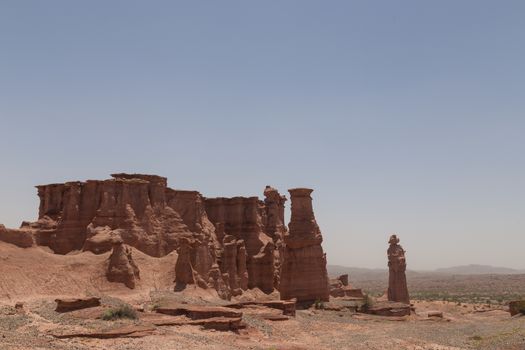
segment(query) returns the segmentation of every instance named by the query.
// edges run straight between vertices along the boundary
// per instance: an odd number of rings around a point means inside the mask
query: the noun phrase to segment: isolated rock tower
[[[388,299],[390,301],[409,303],[409,297],[405,273],[406,269],[406,265],[405,252],[399,243],[399,239],[396,235],[392,235],[389,240],[390,247],[387,251],[388,258],[389,274]]]
[[[282,263],[282,267],[280,283],[280,291],[281,299],[297,298],[297,302],[309,302],[318,300],[329,301],[329,290],[326,263],[326,257],[321,246],[322,240],[322,235],[314,217],[311,194],[313,190],[305,188],[289,189],[291,197],[291,220],[289,224],[289,230],[284,237],[284,257]]]

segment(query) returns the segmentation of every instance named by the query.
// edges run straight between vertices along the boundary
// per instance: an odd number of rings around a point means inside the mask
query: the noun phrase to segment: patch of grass
[[[126,318],[131,319],[137,319],[138,317],[137,312],[130,306],[126,304],[124,304],[114,308],[106,310],[102,316],[103,321],[104,320],[113,320]]]

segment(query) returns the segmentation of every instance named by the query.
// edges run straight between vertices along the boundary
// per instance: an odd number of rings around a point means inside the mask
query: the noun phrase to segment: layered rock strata
[[[49,247],[55,254],[66,254],[81,250],[101,254],[111,252],[106,273],[108,280],[124,283],[132,289],[139,278],[138,268],[131,256],[131,247],[153,257],[161,257],[176,251],[178,258],[174,268],[176,290],[194,283],[202,288],[214,288],[224,300],[256,287],[267,294],[282,288],[285,300],[296,296],[300,299],[326,299],[328,287],[326,275],[326,261],[321,246],[322,238],[311,208],[310,189],[292,189],[292,216],[289,233],[285,224],[284,213],[286,198],[270,185],[264,189],[264,202],[255,197],[206,198],[196,191],[177,190],[167,187],[167,178],[155,175],[118,173],[106,180],[87,180],[37,186],[40,201],[38,220],[34,222],[24,222],[19,229],[8,229],[0,224],[0,240],[26,248],[36,245]]]
[[[296,298],[298,302],[312,302],[318,300],[329,301],[329,289],[326,265],[326,257],[321,246],[322,240],[321,232],[316,222],[313,211],[311,194],[313,190],[305,188],[297,188],[289,190],[291,197],[291,218],[287,232],[284,237],[284,251],[280,282],[280,291],[281,299],[287,299]]]

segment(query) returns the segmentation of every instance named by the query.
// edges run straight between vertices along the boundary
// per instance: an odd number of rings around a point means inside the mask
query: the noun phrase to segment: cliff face
[[[197,191],[174,190],[168,187],[166,178],[154,175],[132,174],[112,174],[112,179],[80,181],[37,186],[40,203],[38,220],[32,223],[24,222],[20,229],[7,229],[0,225],[0,239],[22,247],[37,245],[48,246],[57,254],[65,254],[77,250],[84,250],[99,254],[113,250],[113,263],[107,275],[116,281],[125,281],[130,287],[139,282],[138,269],[131,261],[131,249],[135,249],[154,257],[162,257],[176,250],[179,256],[176,267],[176,288],[182,288],[189,283],[204,288],[215,288],[224,299],[241,294],[244,290],[258,288],[267,294],[284,287],[284,297],[323,296],[322,287],[325,283],[326,263],[320,244],[322,239],[313,215],[309,193],[304,196],[292,190],[292,219],[289,233],[284,223],[284,204],[287,198],[268,185],[264,191],[264,202],[255,197],[205,198]],[[119,250],[114,246],[119,241]]]
[[[267,293],[271,293],[274,289],[274,254],[275,246],[272,239],[264,231],[263,217],[264,213],[264,204],[256,197],[235,197],[233,198],[211,198],[205,200],[206,210],[209,220],[221,229],[216,234],[223,248],[227,246],[226,253],[219,256],[219,265],[222,273],[231,273],[238,270],[242,271],[245,264],[248,275],[248,288],[258,288]],[[238,261],[237,242],[233,250],[233,240],[239,241],[240,250],[245,246],[246,263],[239,261],[239,266],[233,267],[233,261]],[[242,279],[241,275],[234,278]]]
[[[60,184],[37,186],[40,200],[39,220],[49,218],[57,223],[55,230],[39,231],[37,235],[37,242],[41,245],[48,245],[55,253],[66,254],[71,251],[85,248],[99,254],[112,248],[104,236],[110,231],[121,236],[125,244],[132,246],[152,256],[162,256],[177,248],[177,237],[184,233],[192,234],[178,213],[166,204],[166,178],[149,175],[114,174],[112,180],[89,180],[85,182],[71,182]]]

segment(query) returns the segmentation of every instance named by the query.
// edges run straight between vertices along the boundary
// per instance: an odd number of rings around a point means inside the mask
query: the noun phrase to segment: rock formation
[[[310,195],[313,189],[298,188],[289,190],[291,197],[291,219],[289,225],[289,231],[284,237],[284,252],[280,282],[281,299],[297,298],[297,302],[310,302],[318,300],[329,301],[329,290],[326,266],[326,257],[321,246],[322,236],[314,216],[312,205],[312,199]]]
[[[409,304],[410,301],[408,292],[405,272],[406,268],[405,252],[399,244],[399,239],[396,235],[392,235],[389,240],[390,247],[387,251],[389,272],[389,284],[387,293],[389,301],[401,302]]]
[[[120,238],[115,238],[112,243],[112,252],[109,258],[109,262],[106,276],[108,281],[124,283],[128,288],[133,289],[135,288],[136,280],[140,279],[140,274],[139,269],[133,260],[132,255],[132,249],[124,244]]]
[[[286,200],[285,196],[279,194],[278,190],[270,186],[266,186],[264,193],[265,198],[264,202],[265,206],[265,233],[272,238],[275,247],[274,254],[274,286],[277,290],[279,288],[282,259],[284,252],[284,244],[283,240],[286,233],[287,229],[284,223],[284,208]]]
[[[76,251],[88,251],[98,254],[111,252],[107,273],[108,280],[122,282],[132,289],[139,276],[138,269],[131,257],[131,247],[153,257],[162,257],[176,250],[179,256],[174,267],[176,290],[192,283],[203,288],[214,288],[221,297],[228,299],[248,289],[257,288],[268,294],[282,289],[284,298],[297,297],[302,300],[328,299],[328,284],[326,274],[326,260],[321,247],[322,238],[313,214],[310,195],[312,190],[298,189],[289,191],[293,197],[290,233],[284,223],[284,206],[287,198],[269,185],[264,190],[264,202],[257,197],[206,198],[196,191],[176,190],[168,187],[166,178],[155,175],[118,173],[106,180],[75,181],[37,186],[40,201],[38,220],[34,222],[23,222],[19,229],[8,229],[0,224],[0,240],[22,247],[47,246],[56,254],[66,254]]]
[[[223,245],[225,237],[232,236],[236,241],[243,240],[246,254],[246,268],[248,275],[248,288],[258,288],[267,293],[271,293],[274,289],[274,254],[275,246],[272,239],[264,231],[263,217],[264,209],[264,203],[260,201],[257,197],[235,197],[233,198],[208,198],[205,200],[206,210],[209,220],[214,223],[216,227],[220,227],[222,232],[218,233],[217,236],[223,236]],[[231,261],[224,263],[224,259],[230,259],[231,258],[222,256],[219,265],[223,274],[232,268]],[[234,281],[237,277],[230,277],[230,281]],[[241,260],[238,264],[244,264]],[[231,242],[230,237],[227,242]]]
[[[34,240],[33,235],[31,230],[25,229],[9,229],[4,226],[0,224],[0,241],[6,242],[17,246],[22,248],[26,248],[30,247],[34,245]]]
[[[358,299],[364,298],[364,296],[361,289],[355,289],[349,285],[348,280],[348,274],[343,274],[345,275],[341,275],[334,279],[330,279],[329,281],[330,297],[343,297],[360,298]]]

